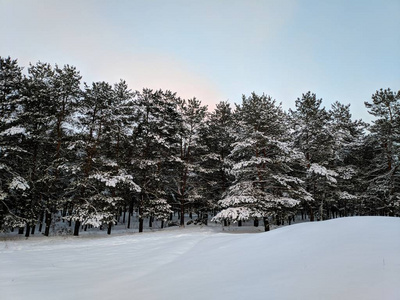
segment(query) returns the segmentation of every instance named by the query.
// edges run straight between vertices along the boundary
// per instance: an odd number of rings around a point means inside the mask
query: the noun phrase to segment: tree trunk
[[[111,233],[112,226],[112,222],[109,222],[108,225],[107,234],[110,235]]]
[[[80,224],[81,222],[78,220],[75,221],[74,231],[73,235],[75,236],[79,236]]]
[[[259,226],[259,222],[258,218],[255,218],[254,221],[254,227],[258,227]]]
[[[127,227],[129,230],[131,223],[131,218],[133,215],[133,211],[134,199],[132,198],[129,204],[128,215],[128,223]]]
[[[139,232],[143,232],[143,215],[142,217],[143,213],[143,206],[142,208],[143,202],[143,198],[144,198],[143,194],[141,194],[141,198],[140,198],[138,206],[139,220]]]
[[[63,223],[65,220],[64,218],[66,217],[68,210],[68,204],[66,204],[63,209],[62,212],[63,221],[62,219]]]
[[[264,228],[265,232],[269,231],[270,229],[269,221],[267,217],[264,217],[263,220],[264,224]]]
[[[52,219],[51,221],[51,213],[47,211],[46,210],[45,216],[46,220],[45,218],[45,234],[43,235],[48,236],[49,236],[49,233]]]
[[[239,220],[238,223],[238,227],[241,227],[242,225],[242,220]]]
[[[140,233],[143,232],[143,220],[144,222],[143,218],[139,217],[139,231]]]
[[[31,230],[31,234],[34,235],[36,227],[36,225],[33,225]]]
[[[183,227],[184,227],[185,223],[184,225],[184,211],[185,213],[184,206],[184,200],[182,197],[181,201],[180,210],[180,226]]]
[[[24,227],[19,227],[18,234],[23,234],[24,232]]]
[[[39,216],[39,227],[38,231],[41,232],[42,232],[43,221],[44,217],[44,212],[45,211],[41,210]]]
[[[309,208],[310,216],[310,221],[313,222],[314,220],[314,213],[312,208],[310,204]]]
[[[127,228],[130,229],[131,221],[131,214],[132,213],[128,212],[128,221]]]
[[[26,225],[25,237],[29,237],[30,233],[30,225],[28,222]]]

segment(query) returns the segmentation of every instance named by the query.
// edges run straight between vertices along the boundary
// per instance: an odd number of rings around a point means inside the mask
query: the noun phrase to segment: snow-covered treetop
[[[327,180],[332,183],[336,183],[338,181],[333,177],[337,177],[338,175],[339,174],[334,171],[326,168],[316,163],[312,163],[309,168],[308,171],[310,173],[326,177]]]
[[[93,178],[99,180],[99,181],[104,183],[106,187],[115,187],[119,184],[127,184],[131,189],[137,191],[135,192],[140,192],[141,188],[133,181],[133,176],[132,176],[128,174],[124,174],[122,171],[121,173],[117,175],[113,175],[109,172],[98,172],[93,174],[88,178]]]

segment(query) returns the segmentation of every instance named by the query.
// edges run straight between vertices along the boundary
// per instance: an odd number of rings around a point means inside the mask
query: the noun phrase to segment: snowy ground
[[[184,229],[174,228],[153,232],[105,236],[55,237],[13,238],[0,240],[0,299],[44,299],[147,299],[308,299],[400,299],[400,218],[368,217],[356,217],[319,222],[298,224],[277,229],[267,233],[235,234],[222,232],[220,227],[192,227]]]

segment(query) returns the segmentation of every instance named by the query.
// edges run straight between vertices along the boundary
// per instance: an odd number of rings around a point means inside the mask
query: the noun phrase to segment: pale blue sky
[[[283,0],[279,1],[233,0],[172,1],[164,0],[131,1],[57,0],[0,0],[0,27],[2,34],[0,46],[0,55],[19,59],[21,65],[26,66],[39,60],[52,63],[76,65],[86,82],[103,80],[113,83],[122,78],[128,82],[131,89],[154,88],[170,89],[185,98],[197,97],[212,108],[220,101],[240,102],[242,93],[247,94],[253,91],[270,95],[286,108],[293,108],[295,99],[309,90],[317,94],[328,108],[336,100],[350,104],[353,117],[370,120],[363,103],[370,100],[372,94],[379,88],[400,89],[400,0]]]

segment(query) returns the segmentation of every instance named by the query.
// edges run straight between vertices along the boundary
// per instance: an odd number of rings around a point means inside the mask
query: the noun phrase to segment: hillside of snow
[[[0,242],[0,299],[30,299],[52,300],[65,299],[275,299],[400,299],[400,218],[380,217],[353,217],[288,226],[265,233],[241,234],[223,233],[220,228],[194,227],[184,229],[176,228],[155,232],[104,237],[83,236],[79,237],[34,237],[27,240],[20,238],[3,238]]]

